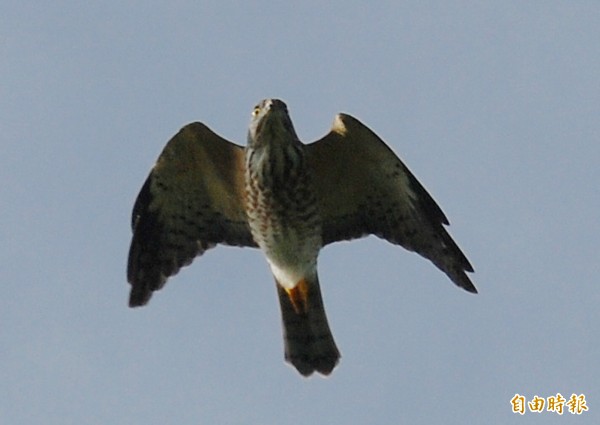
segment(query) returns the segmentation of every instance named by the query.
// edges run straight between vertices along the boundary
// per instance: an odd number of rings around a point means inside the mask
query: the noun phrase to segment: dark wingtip
[[[476,294],[479,292],[464,271],[462,274],[459,279],[455,280],[453,278],[453,280],[458,286],[471,293]]]
[[[128,305],[132,308],[139,307],[146,305],[150,299],[153,292],[144,287],[138,287],[134,285],[130,293],[129,301]]]
[[[469,292],[474,294],[478,294],[478,291],[475,286],[471,284],[471,286],[467,287],[463,287],[465,290]]]

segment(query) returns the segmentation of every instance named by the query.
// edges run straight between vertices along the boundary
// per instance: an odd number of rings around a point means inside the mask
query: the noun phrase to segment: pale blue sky
[[[600,3],[592,1],[402,2],[241,2],[168,1],[38,2],[6,0],[0,8],[0,182],[0,264],[3,278],[0,302],[0,424],[332,424],[599,423],[600,413],[599,260],[600,246]],[[452,223],[450,231],[474,265],[477,297],[462,291],[426,260],[373,237],[327,247],[320,256],[319,270],[330,323],[343,357],[331,378],[303,378],[283,362],[280,320],[274,284],[265,261],[257,250],[218,247],[181,272],[144,309],[127,309],[126,258],[131,235],[130,212],[136,195],[165,142],[185,123],[200,120],[225,137],[243,144],[252,106],[265,96],[285,99],[300,138],[310,142],[327,132],[335,113],[343,111],[358,117],[388,142],[440,204]],[[509,402],[514,394],[548,396],[585,394],[590,410],[579,417],[549,413],[513,415]]]

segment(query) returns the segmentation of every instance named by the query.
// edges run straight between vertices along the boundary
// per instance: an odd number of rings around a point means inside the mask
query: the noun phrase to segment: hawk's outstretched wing
[[[129,303],[132,307],[146,304],[154,291],[161,288],[169,276],[174,275],[183,266],[190,264],[193,258],[218,243],[241,246],[256,246],[247,224],[244,206],[244,152],[243,148],[222,138],[200,123],[193,123],[184,127],[168,143],[161,154],[137,197],[132,216],[133,237],[129,253],[128,268],[128,280],[132,286]]]
[[[373,234],[418,253],[431,261],[449,276],[454,283],[468,291],[476,293],[476,289],[465,272],[473,272],[472,266],[444,228],[448,221],[441,209],[405,165],[377,135],[353,117],[340,113],[335,119],[331,130],[324,138],[306,146],[307,157],[314,176],[323,219],[323,244],[350,239]]]

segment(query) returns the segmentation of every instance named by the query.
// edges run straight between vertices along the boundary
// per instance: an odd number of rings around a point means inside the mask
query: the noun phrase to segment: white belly
[[[294,288],[300,280],[315,273],[317,264],[317,258],[321,245],[321,238],[313,236],[307,238],[302,236],[294,229],[287,228],[284,232],[276,234],[269,232],[263,236],[263,240],[258,242],[266,257],[274,276],[281,285],[288,289]]]

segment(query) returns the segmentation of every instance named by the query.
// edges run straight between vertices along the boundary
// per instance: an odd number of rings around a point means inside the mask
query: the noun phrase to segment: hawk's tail
[[[294,289],[288,290],[277,283],[277,287],[282,316],[283,332],[285,351],[285,359],[289,362],[304,376],[308,376],[315,371],[325,375],[329,375],[339,360],[340,356],[329,327],[323,304],[318,278],[316,273],[314,277],[301,280]]]

